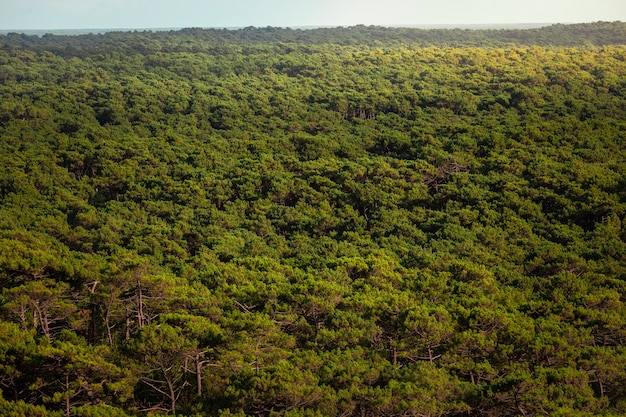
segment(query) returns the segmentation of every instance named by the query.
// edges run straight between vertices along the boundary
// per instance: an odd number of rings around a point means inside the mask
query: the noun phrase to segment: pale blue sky
[[[358,24],[391,25],[533,23],[576,23],[581,22],[626,20],[626,0],[309,0],[305,1],[289,0],[0,0],[0,30],[17,29],[148,28],[188,27],[297,26],[349,26]]]

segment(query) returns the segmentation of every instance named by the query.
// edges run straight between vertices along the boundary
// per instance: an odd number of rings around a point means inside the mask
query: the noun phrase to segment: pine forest
[[[126,31],[77,35],[0,35],[0,417],[278,416],[301,417],[342,416],[554,416],[581,417],[626,415],[626,22],[597,22],[528,29],[427,29],[366,26],[309,29],[265,28]]]

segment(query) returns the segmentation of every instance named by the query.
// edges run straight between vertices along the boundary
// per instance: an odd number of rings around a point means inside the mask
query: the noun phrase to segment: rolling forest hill
[[[161,414],[192,416],[536,416],[616,416],[626,414],[626,46],[623,22],[561,25],[525,31],[481,31],[394,29],[363,27],[310,30],[248,28],[235,31],[195,29],[167,32],[122,32],[71,37],[0,35],[0,416],[139,416]]]

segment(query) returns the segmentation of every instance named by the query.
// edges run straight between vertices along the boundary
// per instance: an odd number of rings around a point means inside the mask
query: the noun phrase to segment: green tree
[[[135,390],[135,395],[145,411],[163,411],[175,413],[177,409],[179,399],[188,385],[189,370],[187,366],[189,358],[195,348],[196,342],[185,337],[179,329],[163,323],[152,323],[143,327],[130,342],[128,346],[128,353],[138,359],[140,366],[139,383]]]

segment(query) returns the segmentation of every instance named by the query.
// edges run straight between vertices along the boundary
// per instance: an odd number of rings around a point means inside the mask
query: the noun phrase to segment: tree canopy
[[[122,32],[76,36],[7,34],[0,42],[0,416],[254,415],[259,416],[440,416],[623,415],[626,411],[626,40],[623,22],[597,23],[513,31],[431,30],[367,27],[315,29],[247,28],[235,31],[198,29],[164,32]]]

